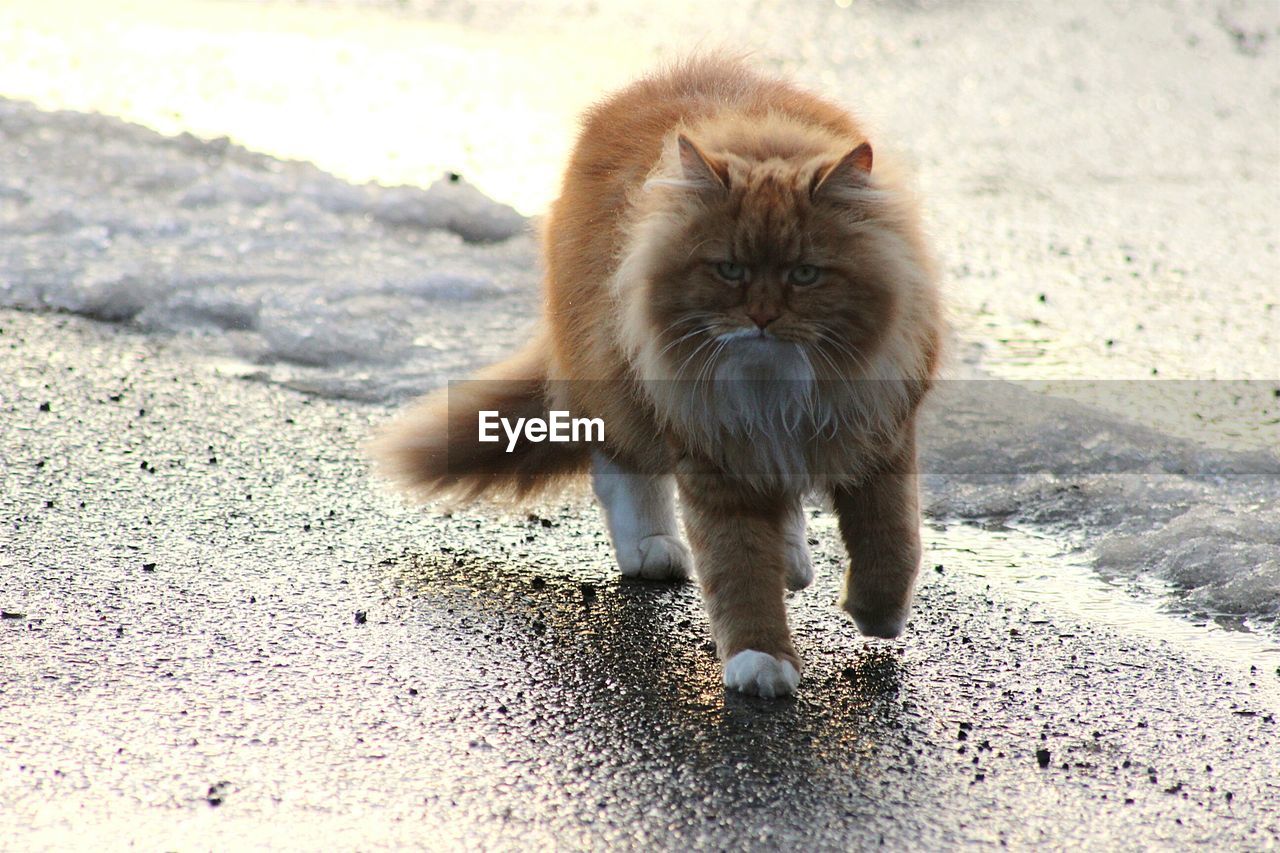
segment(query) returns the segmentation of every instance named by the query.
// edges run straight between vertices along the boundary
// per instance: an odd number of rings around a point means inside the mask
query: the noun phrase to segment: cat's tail
[[[517,424],[517,419],[548,418],[550,342],[541,336],[517,354],[466,381],[451,383],[449,387],[419,401],[381,430],[369,447],[381,472],[420,498],[443,498],[463,503],[482,498],[510,502],[529,499],[564,484],[567,478],[583,472],[591,463],[588,444],[521,440],[513,442],[495,422],[497,416]],[[485,416],[497,441],[480,442],[481,412],[498,414]]]

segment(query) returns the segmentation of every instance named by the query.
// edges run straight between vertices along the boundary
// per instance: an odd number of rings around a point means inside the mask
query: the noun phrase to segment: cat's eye
[[[733,282],[740,282],[744,280],[746,276],[746,270],[744,266],[739,264],[728,261],[723,261],[715,264],[715,270],[718,276],[726,281]]]
[[[788,277],[791,283],[800,286],[804,286],[811,285],[817,282],[821,276],[821,269],[813,265],[804,264],[792,268],[789,272]]]

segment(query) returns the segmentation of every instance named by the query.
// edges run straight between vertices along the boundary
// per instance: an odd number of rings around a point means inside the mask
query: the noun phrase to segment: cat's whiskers
[[[802,400],[804,413],[808,414],[816,424],[815,416],[818,412],[818,379],[816,371],[807,351],[803,344],[797,342],[793,344],[795,350],[803,360],[809,377]]]
[[[681,343],[700,334],[704,334],[710,332],[714,324],[704,324],[696,328],[684,335],[671,341],[658,352],[655,357],[660,358],[666,354],[667,352]],[[685,324],[682,322],[674,325],[677,327]]]
[[[730,341],[723,339],[718,339],[716,348],[706,357],[695,378],[694,385],[695,389],[700,384],[705,381],[709,383],[713,378],[712,368],[718,363],[718,357],[728,345]]]
[[[837,354],[842,355],[851,361],[862,372],[869,377],[873,370],[871,363],[863,356],[855,352],[845,343],[821,327],[818,331],[819,338],[827,342],[836,350]]]
[[[811,346],[814,353],[819,356],[830,369],[833,381],[840,382],[846,379],[831,355],[827,353],[820,339],[814,341]]]
[[[838,406],[835,413],[840,422],[851,428],[883,438],[888,437],[895,424],[893,413],[902,400],[897,398],[902,394],[901,382],[889,377],[878,375],[874,364],[864,356],[860,355],[838,340],[827,334],[820,333],[823,338],[858,367],[862,375],[858,377],[842,376],[843,384],[852,391],[845,400],[845,405]]]
[[[667,353],[686,341],[696,337],[701,334],[708,334],[714,327],[716,316],[708,312],[696,312],[671,323],[664,334],[671,334],[690,324],[698,324],[690,331],[673,339],[654,355],[648,357],[654,365],[661,365]],[[678,379],[685,366],[684,363],[674,371],[673,377]],[[696,348],[685,360],[685,364],[697,352]],[[659,335],[656,339],[660,340],[664,335]],[[707,340],[714,340],[713,336]],[[662,370],[659,375],[667,371]]]
[[[847,387],[850,380],[838,366],[829,353],[827,353],[820,340],[812,343],[813,352],[821,358],[830,368],[832,375],[831,381],[842,387]],[[836,405],[826,407],[827,411],[825,420],[829,425],[830,431],[827,437],[832,440],[842,426],[854,426],[846,420],[847,411],[845,406]]]
[[[673,379],[679,381],[692,360],[704,349],[710,345],[717,342],[715,338],[709,337],[701,343],[690,353],[685,358],[673,373]]]

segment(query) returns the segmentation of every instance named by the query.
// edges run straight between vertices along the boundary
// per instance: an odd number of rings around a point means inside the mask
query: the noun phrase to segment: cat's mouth
[[[758,328],[740,328],[721,333],[715,336],[715,340],[719,342],[744,341],[769,341],[776,342],[780,340],[765,329]]]
[[[719,345],[715,358],[718,363],[714,375],[717,380],[728,382],[739,381],[794,382],[807,383],[813,379],[812,367],[797,343],[782,339],[766,329],[756,328],[739,328],[714,336]]]
[[[730,345],[723,348],[725,352],[758,352],[763,353],[776,352],[784,348],[788,350],[805,347],[805,342],[787,334],[780,335],[768,329],[741,327],[714,335],[713,339],[717,344]]]

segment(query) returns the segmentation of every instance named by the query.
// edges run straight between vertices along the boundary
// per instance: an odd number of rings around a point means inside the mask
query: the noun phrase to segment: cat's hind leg
[[[596,450],[593,454],[592,475],[593,489],[601,506],[620,570],[624,576],[651,579],[686,580],[692,575],[692,559],[688,548],[680,538],[674,505],[674,478],[669,475],[649,475],[638,473]]]

